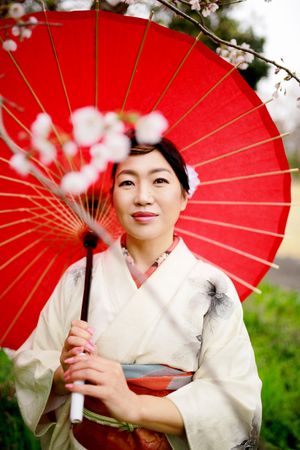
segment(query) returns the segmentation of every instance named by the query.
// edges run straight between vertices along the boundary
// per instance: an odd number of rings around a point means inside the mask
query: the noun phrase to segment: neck
[[[128,251],[133,258],[137,267],[140,271],[145,272],[155,261],[161,254],[169,248],[173,241],[173,232],[165,236],[165,235],[155,239],[149,240],[138,240],[128,235],[126,237],[126,244]]]

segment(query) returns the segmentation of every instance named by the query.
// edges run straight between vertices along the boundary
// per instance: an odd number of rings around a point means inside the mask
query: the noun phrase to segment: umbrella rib
[[[232,156],[244,151],[254,148],[258,147],[258,146],[266,144],[285,137],[291,133],[287,132],[276,136],[251,144],[248,145],[235,150],[215,157],[198,163],[194,165],[194,168],[202,166],[222,159],[227,157]]]
[[[7,181],[11,181],[15,183],[22,184],[22,185],[30,187],[34,189],[38,188],[44,191],[48,191],[49,192],[47,188],[42,186],[43,185],[37,185],[21,179],[10,177],[3,175],[0,174],[0,179]],[[5,161],[4,158],[0,157],[0,161]]]
[[[29,229],[24,231],[9,238],[0,242],[0,247],[2,247],[5,245],[9,244],[9,243],[21,238],[22,237],[34,232],[43,227],[47,224],[44,223],[40,224],[39,223],[38,226],[30,228]]]
[[[143,49],[147,37],[151,22],[152,22],[153,11],[151,10],[149,18],[146,25],[145,29],[139,48],[135,61],[134,65],[129,82],[125,95],[123,102],[123,103],[121,110],[121,114],[124,110],[128,99],[129,94],[136,72],[137,68]]]
[[[43,11],[47,28],[48,34],[56,63],[59,75],[60,80],[61,82],[65,97],[69,111],[70,115],[71,113],[71,107],[67,90],[65,82],[63,76],[56,49],[53,37],[49,23],[46,9],[43,6]]]
[[[195,145],[208,138],[212,136],[218,132],[233,124],[243,118],[252,113],[256,111],[267,104],[273,100],[271,99],[254,107],[249,110],[242,113],[233,119],[227,122],[215,129],[200,138],[196,140],[184,147],[179,150],[183,152]]]
[[[36,158],[32,156],[29,158],[45,170],[49,177],[53,182],[55,178],[59,179],[59,177],[56,173],[49,169],[49,167],[44,164]],[[31,136],[32,136],[32,134],[30,130],[5,106],[5,104],[2,105],[3,108],[11,117],[25,132]],[[7,163],[9,165],[11,161],[4,158],[1,158],[2,161]],[[59,164],[56,160],[56,165],[62,175],[62,172]],[[22,149],[23,153],[27,153],[26,151]]]
[[[75,227],[71,228],[68,226],[63,225],[63,221],[60,220],[61,224],[57,223],[52,220],[54,219],[50,219],[43,225],[47,225],[50,224],[51,226],[51,230],[54,231],[59,231],[68,236],[73,236],[73,233],[77,231]],[[55,219],[59,218],[54,215],[54,214],[49,211],[49,212],[43,215],[39,214],[35,214],[34,220],[30,219],[33,224],[39,223],[41,219],[48,218],[50,217],[48,216],[54,216]],[[39,220],[36,223],[35,220]],[[55,227],[54,224],[54,222],[55,223]]]
[[[19,208],[3,210],[0,210],[0,214],[10,213],[21,212],[30,212],[34,210],[38,210],[41,208],[39,207],[34,207],[30,208]]]
[[[300,206],[300,203],[290,202],[264,202],[238,201],[224,201],[204,200],[189,200],[188,204],[192,204],[213,205],[239,205],[260,206]]]
[[[191,46],[185,54],[169,81],[164,89],[160,95],[154,106],[152,107],[151,111],[154,111],[158,106],[161,101],[166,94],[173,82],[176,77],[190,55],[192,51],[198,42],[202,34],[202,30],[196,37],[194,41]]]
[[[31,135],[31,131],[27,128],[25,124],[19,120],[11,110],[3,103],[2,107],[21,128],[28,134]]]
[[[44,196],[42,193],[39,199],[44,200],[55,210],[51,212],[55,219],[59,219],[61,223],[64,223],[72,229],[76,229],[76,225],[81,227],[82,223],[79,219],[73,212],[73,216],[69,210],[66,205],[59,201],[59,200],[53,193],[50,197]],[[49,212],[48,208],[29,196],[27,198],[34,204],[40,207],[40,208]],[[63,214],[64,211],[67,215],[66,218]],[[56,211],[57,215],[54,214],[54,211]],[[59,203],[59,205],[56,204]]]
[[[299,168],[291,168],[293,169],[289,169],[278,171],[274,171],[261,173],[257,173],[249,175],[242,176],[229,178],[220,179],[202,182],[201,182],[200,186],[217,184],[219,183],[226,182],[230,182],[243,180],[256,178],[261,177],[277,175],[282,175],[287,173],[298,172]]]
[[[4,334],[1,338],[0,340],[0,344],[4,341],[16,323],[20,316],[31,300],[33,298],[34,294],[39,287],[44,278],[47,274],[51,267],[55,262],[59,255],[55,255],[51,261],[49,263],[42,274],[37,281],[29,295],[27,297],[25,301],[14,317],[12,321]]]
[[[0,297],[0,301],[22,278],[26,273],[35,263],[47,250],[47,247],[46,247],[42,249],[39,254],[35,256],[35,258],[30,261],[18,275],[6,288],[1,294]],[[5,267],[1,266],[0,269],[1,270]]]
[[[95,107],[98,108],[99,88],[98,80],[99,70],[99,4],[100,3],[96,2],[95,15],[95,65]]]
[[[224,244],[220,242],[203,236],[177,227],[175,229],[183,234],[199,239],[217,246],[233,252],[243,256],[249,259],[251,259],[271,267],[274,268],[278,269],[279,267],[278,265],[264,259],[256,256],[248,252],[243,251],[231,246]]]
[[[170,126],[167,130],[165,134],[166,135],[172,131],[175,128],[200,104],[205,100],[207,96],[213,92],[219,85],[237,69],[237,66],[234,66],[219,79],[214,85],[209,88],[207,92],[200,97],[180,118],[175,121],[175,123]]]
[[[221,226],[236,229],[246,231],[253,232],[261,234],[284,238],[286,236],[283,234],[281,234],[266,230],[243,226],[220,221],[217,221],[195,217],[183,215],[180,215],[180,218],[193,221],[209,224]]]
[[[46,112],[46,110],[38,96],[31,85],[25,74],[21,68],[21,67],[13,56],[11,51],[7,51],[8,54],[10,58],[20,75],[35,100],[40,108],[43,112]],[[61,139],[59,134],[54,124],[52,124],[52,128],[54,133],[60,144],[61,144]],[[0,39],[1,43],[3,43],[3,39],[0,35]]]
[[[100,191],[100,196],[99,194],[98,202],[95,214],[95,219],[96,221],[100,221],[104,214],[105,216],[106,206],[109,199],[109,196],[106,196],[103,203],[102,205],[102,199],[104,196],[104,187],[106,180],[108,176],[108,171],[105,171],[102,176]],[[100,208],[101,206],[101,210]]]
[[[233,279],[238,282],[242,285],[250,289],[254,292],[258,294],[261,294],[262,292],[261,290],[254,286],[249,283],[243,279],[232,273],[228,271],[222,267],[209,260],[198,254],[193,252],[194,255],[201,260],[202,260],[212,265],[222,271],[232,279]]]
[[[0,266],[0,271],[7,267],[10,264],[14,261],[20,256],[25,253],[33,247],[43,240],[42,236],[41,238],[37,239],[33,241],[17,253],[16,253],[8,260]],[[43,251],[47,251],[47,247],[45,247]],[[4,294],[1,294],[0,296],[0,300],[1,299]],[[47,233],[44,237],[45,237],[51,233]]]
[[[72,231],[70,230],[77,230],[77,226],[81,226],[81,224],[79,221],[73,220],[73,222],[68,221],[64,220],[64,216],[62,215],[60,210],[57,207],[57,210],[59,214],[56,215],[52,210],[49,211],[47,207],[38,203],[40,209],[45,210],[46,210],[46,214],[42,215],[33,213],[36,217],[36,218],[40,219],[42,217],[47,217],[51,216],[54,217],[55,221],[59,221],[61,224],[61,228],[70,232]],[[36,204],[38,202],[32,201],[32,203]]]

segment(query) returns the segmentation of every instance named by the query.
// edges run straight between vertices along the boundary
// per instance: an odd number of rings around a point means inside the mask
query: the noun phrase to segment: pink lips
[[[144,223],[149,222],[154,218],[157,217],[157,214],[151,212],[139,211],[134,213],[133,212],[132,216],[135,220],[135,221]]]

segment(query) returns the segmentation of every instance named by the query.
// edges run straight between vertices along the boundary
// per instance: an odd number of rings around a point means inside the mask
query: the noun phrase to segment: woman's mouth
[[[136,212],[131,215],[136,222],[145,223],[151,222],[154,219],[159,215],[151,212],[139,211],[137,212]]]

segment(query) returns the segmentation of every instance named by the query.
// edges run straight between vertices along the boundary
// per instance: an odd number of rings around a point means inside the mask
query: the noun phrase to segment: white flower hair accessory
[[[200,181],[199,176],[195,169],[191,166],[190,165],[186,165],[187,173],[188,178],[189,186],[188,198],[191,198],[195,192],[197,188],[200,184]]]

